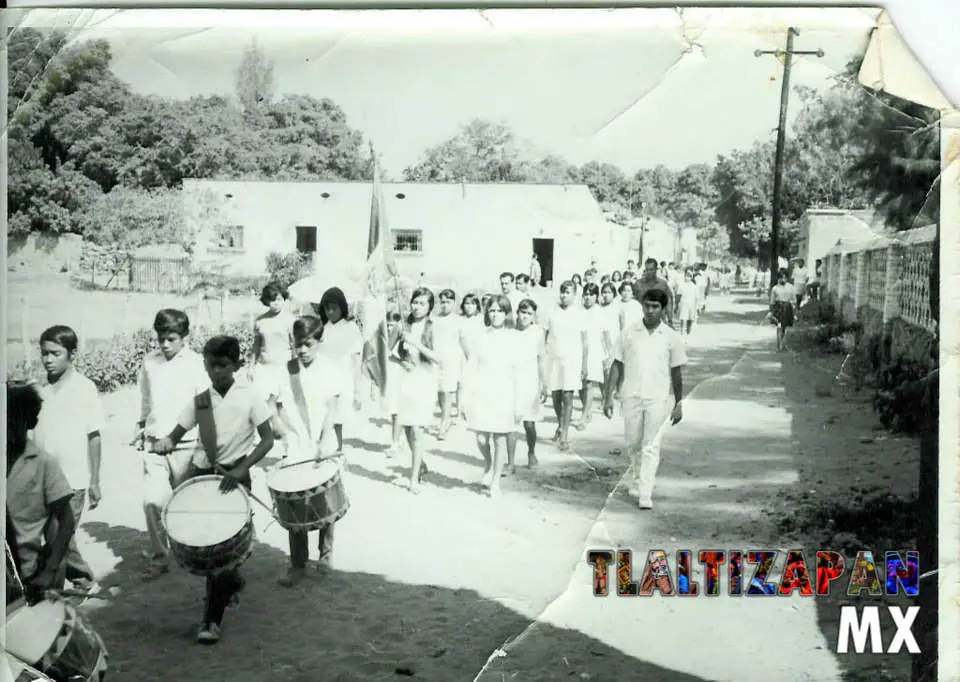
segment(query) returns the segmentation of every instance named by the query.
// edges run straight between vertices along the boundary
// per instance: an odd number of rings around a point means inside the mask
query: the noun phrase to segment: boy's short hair
[[[650,301],[659,303],[661,307],[666,308],[668,301],[667,293],[658,287],[654,287],[644,292],[641,298],[641,302]]]
[[[40,337],[39,341],[41,345],[46,342],[51,342],[61,346],[66,349],[69,353],[74,353],[78,347],[78,338],[76,333],[71,327],[64,325],[55,325],[43,331]]]
[[[175,309],[162,309],[156,314],[153,325],[153,328],[157,335],[166,335],[171,333],[175,333],[182,337],[186,337],[189,333],[189,318],[183,311]]]
[[[515,282],[522,283],[529,283],[532,281],[529,275],[523,273],[519,273],[515,275]]]
[[[533,299],[525,298],[520,301],[517,307],[517,311],[518,313],[525,310],[529,310],[531,312],[536,313],[538,309],[537,303]]]
[[[42,406],[42,399],[34,384],[26,382],[11,381],[6,384],[8,422],[7,426],[8,434],[22,437],[28,431],[36,427]]]
[[[241,366],[241,360],[240,343],[238,339],[232,336],[224,335],[212,336],[204,345],[203,350],[203,356],[213,358],[224,358],[229,360],[237,367]]]
[[[448,299],[454,301],[456,300],[456,294],[454,290],[447,288],[449,289],[444,289],[439,292],[438,297],[440,299]]]
[[[505,278],[509,279],[510,282],[514,282],[515,280],[514,274],[510,272],[502,272],[499,277],[500,281],[501,280]]]
[[[565,280],[560,285],[559,289],[562,293],[564,291],[575,292],[575,286],[573,280]]]
[[[278,296],[283,298],[285,300],[289,300],[289,293],[286,287],[279,282],[275,281],[272,281],[264,286],[260,297],[260,301],[263,305],[267,306],[275,300]]]
[[[324,322],[320,317],[308,315],[297,318],[294,322],[292,328],[292,332],[295,346],[299,346],[309,339],[312,338],[318,341],[322,340],[324,328]]]

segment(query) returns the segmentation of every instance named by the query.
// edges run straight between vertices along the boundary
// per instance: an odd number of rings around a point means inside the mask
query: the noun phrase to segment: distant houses
[[[424,272],[428,281],[458,281],[467,286],[491,285],[502,271],[527,271],[533,253],[539,257],[544,282],[564,280],[586,269],[594,260],[602,270],[622,268],[629,256],[629,228],[607,220],[586,185],[383,183],[388,243],[401,275],[416,280]],[[198,264],[215,261],[233,275],[263,274],[267,253],[310,253],[318,269],[329,268],[345,272],[364,267],[366,261],[372,185],[359,182],[295,182],[184,180],[183,191],[187,219],[197,231],[198,240],[194,255]]]

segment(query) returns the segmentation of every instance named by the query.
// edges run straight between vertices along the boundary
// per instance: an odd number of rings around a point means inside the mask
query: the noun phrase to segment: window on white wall
[[[423,253],[422,230],[392,230],[393,244],[393,251],[396,253]]]
[[[227,225],[217,227],[214,237],[213,244],[215,248],[227,250],[242,250],[244,247],[244,230],[243,226],[237,225]]]

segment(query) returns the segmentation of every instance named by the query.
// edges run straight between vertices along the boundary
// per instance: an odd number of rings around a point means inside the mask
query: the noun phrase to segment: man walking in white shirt
[[[636,497],[640,509],[653,509],[652,499],[655,477],[660,458],[660,444],[667,425],[680,423],[682,416],[682,369],[687,363],[683,340],[677,332],[662,322],[664,311],[670,300],[666,292],[659,288],[651,288],[642,294],[643,319],[625,328],[614,347],[613,359],[604,388],[604,415],[611,420],[614,413],[613,397],[618,391],[622,401],[626,444],[631,462],[630,494]]]

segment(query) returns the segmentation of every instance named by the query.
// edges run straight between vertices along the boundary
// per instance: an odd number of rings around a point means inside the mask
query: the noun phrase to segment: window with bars
[[[217,227],[214,237],[214,247],[218,249],[233,250],[242,250],[244,247],[244,227],[236,224]]]
[[[423,253],[422,230],[392,230],[393,244],[393,251],[397,253]]]

